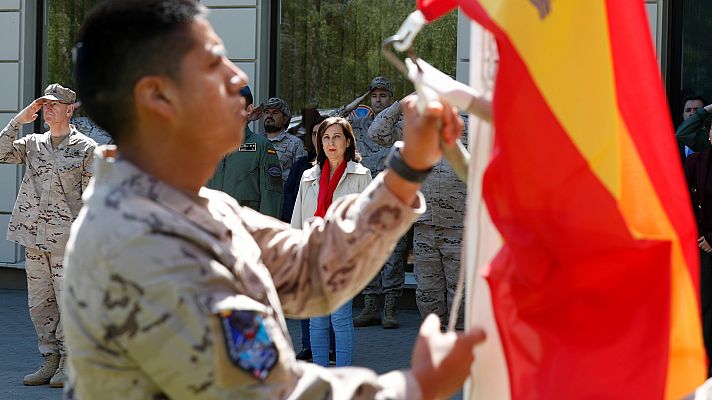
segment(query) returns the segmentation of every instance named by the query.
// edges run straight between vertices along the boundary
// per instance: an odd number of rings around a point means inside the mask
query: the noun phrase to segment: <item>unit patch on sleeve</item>
[[[278,351],[264,324],[263,314],[254,311],[238,310],[227,310],[219,312],[219,316],[225,340],[227,354],[230,361],[236,366],[262,381],[266,379],[278,360]]]

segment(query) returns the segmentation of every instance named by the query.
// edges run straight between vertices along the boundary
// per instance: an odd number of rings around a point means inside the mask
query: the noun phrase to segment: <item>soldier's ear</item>
[[[134,87],[134,100],[135,106],[140,115],[144,113],[167,119],[173,119],[176,115],[177,98],[178,94],[172,81],[160,76],[149,76],[141,77]]]

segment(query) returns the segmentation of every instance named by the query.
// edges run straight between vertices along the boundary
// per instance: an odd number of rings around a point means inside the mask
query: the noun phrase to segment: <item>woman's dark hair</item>
[[[356,140],[351,126],[347,120],[341,117],[329,117],[322,122],[318,130],[318,137],[316,145],[317,151],[317,164],[321,169],[321,167],[327,159],[323,146],[322,138],[327,129],[331,126],[336,125],[340,126],[345,137],[350,142],[346,149],[344,157],[347,162],[350,161],[359,162],[361,161],[361,157],[356,148]]]
[[[149,75],[163,75],[180,82],[181,59],[196,45],[190,34],[190,24],[198,17],[205,15],[207,9],[195,0],[106,0],[94,8],[81,27],[74,55],[75,59],[78,96],[87,115],[104,129],[109,132],[117,143],[134,129],[135,121],[133,91],[136,84],[142,77]]]

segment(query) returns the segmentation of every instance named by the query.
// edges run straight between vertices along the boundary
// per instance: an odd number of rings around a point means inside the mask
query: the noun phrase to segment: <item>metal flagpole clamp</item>
[[[440,95],[432,88],[424,84],[422,78],[424,73],[424,69],[421,65],[424,61],[418,58],[416,53],[412,46],[413,41],[417,32],[413,33],[413,29],[404,29],[409,20],[407,19],[399,31],[399,33],[405,30],[410,32],[404,36],[398,33],[385,39],[382,46],[382,52],[384,56],[396,69],[410,80],[414,84],[418,97],[417,108],[420,113],[424,112],[427,105],[430,101],[437,101]],[[469,154],[462,143],[458,138],[454,144],[447,144],[441,136],[440,143],[443,155],[455,172],[459,179],[466,183],[468,182]],[[394,49],[404,51],[407,57],[404,63],[395,53]]]

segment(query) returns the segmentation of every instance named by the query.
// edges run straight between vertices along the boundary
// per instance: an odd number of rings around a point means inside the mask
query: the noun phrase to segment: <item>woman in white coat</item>
[[[317,156],[316,165],[303,173],[291,221],[293,227],[300,229],[306,220],[316,217],[324,217],[331,203],[339,197],[362,192],[372,180],[370,170],[359,163],[361,158],[356,149],[355,137],[351,126],[346,119],[339,117],[331,117],[322,122],[319,128],[316,142]],[[310,333],[311,347],[314,364],[328,366],[329,336],[329,324],[333,326],[335,336],[336,366],[351,366],[354,344],[354,329],[352,319],[352,302],[348,301],[332,314],[324,317],[315,317],[310,319]]]

